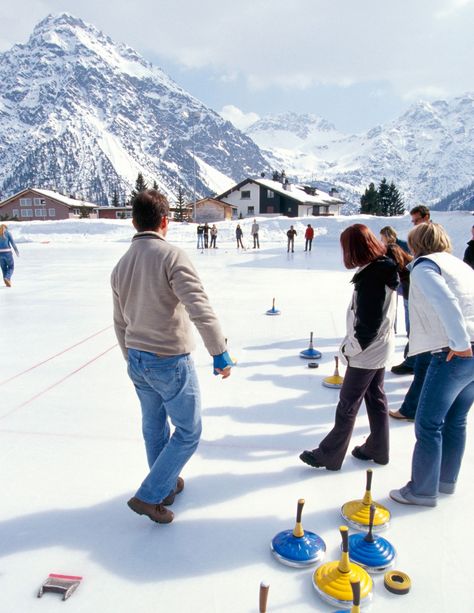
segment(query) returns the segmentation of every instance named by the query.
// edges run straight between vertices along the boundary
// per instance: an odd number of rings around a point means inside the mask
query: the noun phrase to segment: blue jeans
[[[2,271],[3,277],[5,279],[10,280],[12,276],[14,269],[14,260],[13,255],[10,250],[10,252],[0,252],[0,267]]]
[[[202,234],[198,234],[197,237],[197,246],[198,250],[199,248],[203,249],[204,247],[204,235]]]
[[[136,497],[145,502],[155,504],[159,503],[175,489],[180,472],[197,448],[202,430],[201,421],[201,404],[199,386],[193,362],[189,354],[166,357],[160,357],[151,353],[128,348],[128,373],[134,385],[141,404],[142,416],[142,429],[148,463],[150,470],[136,493]],[[175,428],[171,437],[168,418]]]
[[[447,351],[441,351],[433,354],[426,374],[417,409],[415,424],[416,443],[412,460],[412,476],[408,486],[413,496],[431,497],[436,498],[439,490],[448,493],[453,493],[459,472],[465,447],[467,415],[474,401],[474,357],[462,358],[455,356],[447,363]]]
[[[406,417],[410,419],[414,419],[416,414],[420,396],[423,386],[427,370],[431,362],[432,355],[431,352],[425,352],[409,358],[409,359],[413,360],[414,377],[401,406],[399,412]]]

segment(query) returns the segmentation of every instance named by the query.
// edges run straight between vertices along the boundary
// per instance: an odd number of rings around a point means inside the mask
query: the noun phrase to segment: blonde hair
[[[7,226],[4,224],[0,224],[0,234],[2,237],[4,236],[7,229]]]
[[[427,255],[432,253],[447,252],[451,252],[452,248],[451,241],[445,230],[440,224],[434,223],[423,223],[414,227],[408,234],[408,244],[411,250],[416,256]]]
[[[388,243],[395,243],[397,238],[397,234],[394,228],[390,226],[385,226],[380,230],[380,234],[384,236],[387,240]]]

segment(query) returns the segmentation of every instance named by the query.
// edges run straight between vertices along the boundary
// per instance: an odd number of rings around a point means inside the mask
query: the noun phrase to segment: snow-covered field
[[[200,273],[239,365],[226,382],[212,375],[211,362],[199,338],[195,357],[203,395],[204,432],[200,447],[183,472],[187,486],[174,503],[175,522],[162,527],[132,513],[125,504],[147,471],[140,429],[139,407],[111,326],[110,270],[127,247],[132,233],[130,221],[82,221],[9,223],[20,250],[11,289],[0,287],[0,612],[25,613],[35,611],[104,612],[155,611],[209,613],[257,612],[260,580],[270,583],[268,611],[298,612],[335,610],[321,601],[311,586],[312,570],[296,570],[278,564],[270,555],[269,542],[278,531],[293,528],[298,497],[306,499],[302,525],[322,536],[327,544],[327,560],[339,558],[340,506],[348,500],[363,497],[367,465],[348,456],[340,472],[317,471],[302,464],[297,457],[301,450],[314,447],[332,425],[338,391],[321,387],[322,378],[333,373],[333,359],[343,332],[352,272],[343,269],[338,242],[339,234],[349,224],[362,221],[377,231],[390,222],[404,239],[410,227],[409,215],[395,220],[359,217],[260,220],[262,250],[237,251],[233,242],[234,222],[219,222],[218,250],[196,251],[194,226],[172,224],[168,239],[181,245],[191,256]],[[474,457],[470,434],[456,496],[442,496],[436,509],[404,507],[389,500],[387,491],[408,481],[414,437],[411,423],[391,423],[391,463],[385,467],[374,465],[373,498],[392,509],[392,524],[384,534],[399,551],[395,567],[409,574],[414,585],[408,596],[394,596],[383,588],[383,575],[375,576],[372,611],[448,612],[471,609],[474,595],[469,579],[471,566]],[[83,584],[66,604],[54,593],[36,600],[36,591],[50,572],[84,576]],[[449,230],[457,255],[462,255],[474,218],[468,214],[434,214]],[[398,409],[411,379],[387,374],[386,387],[391,407]],[[310,371],[298,352],[307,347],[311,330],[323,355],[319,369]],[[303,229],[310,220],[318,232],[311,254],[303,252]],[[352,443],[361,444],[368,431],[365,408],[361,408]],[[291,222],[298,231],[295,254],[287,254],[285,233]],[[399,363],[405,342],[402,304],[394,363]],[[265,316],[274,296],[281,317]],[[251,219],[241,222],[248,245]]]

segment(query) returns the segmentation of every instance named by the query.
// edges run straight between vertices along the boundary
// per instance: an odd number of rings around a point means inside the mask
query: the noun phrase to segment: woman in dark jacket
[[[324,467],[330,470],[340,470],[348,447],[360,405],[365,400],[370,426],[370,434],[363,445],[354,447],[352,455],[361,460],[373,460],[381,465],[389,462],[389,441],[388,408],[383,385],[386,362],[393,348],[394,340],[394,321],[396,309],[396,290],[398,286],[398,276],[395,263],[385,255],[385,247],[364,224],[354,224],[343,231],[340,238],[345,266],[349,269],[359,267],[352,280],[354,291],[347,313],[347,334],[342,342],[340,351],[342,360],[348,364],[336,411],[335,426],[314,451],[303,451],[299,459],[316,468]]]

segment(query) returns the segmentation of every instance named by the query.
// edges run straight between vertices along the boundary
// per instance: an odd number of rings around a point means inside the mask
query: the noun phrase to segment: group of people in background
[[[380,241],[364,224],[354,224],[342,232],[340,239],[345,267],[357,270],[352,279],[354,290],[347,314],[347,333],[341,344],[340,355],[347,367],[336,411],[334,427],[315,449],[302,451],[300,459],[311,467],[339,470],[346,454],[360,405],[365,401],[369,421],[370,433],[364,444],[353,448],[352,455],[359,460],[385,464],[389,463],[389,418],[415,420],[416,445],[413,452],[411,476],[407,484],[390,492],[390,496],[396,503],[436,507],[439,494],[454,494],[465,447],[467,415],[474,401],[474,271],[465,255],[464,262],[452,255],[451,240],[441,225],[431,222],[429,208],[420,205],[410,211],[414,228],[409,232],[407,245],[398,239],[392,227],[382,228]],[[414,358],[414,379],[400,410],[389,412],[384,387],[385,365],[393,349],[395,326],[397,290],[400,284],[407,309],[408,358]]]
[[[216,245],[218,230],[214,223],[211,228],[206,222],[204,225],[200,224],[197,227],[197,248],[200,249],[217,248],[217,243]],[[209,235],[210,237],[210,244],[209,241]]]

